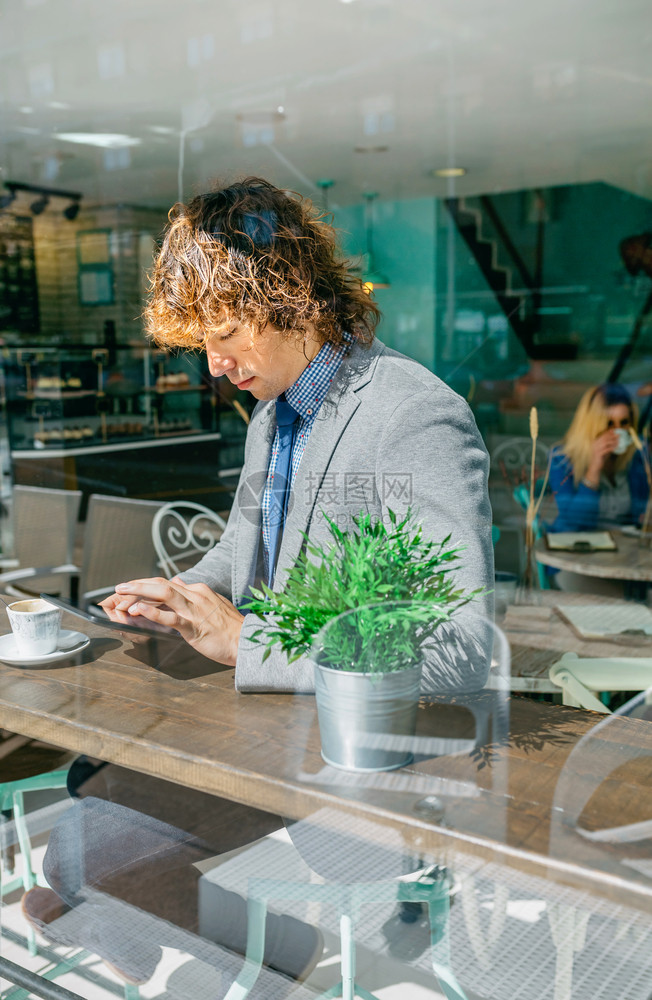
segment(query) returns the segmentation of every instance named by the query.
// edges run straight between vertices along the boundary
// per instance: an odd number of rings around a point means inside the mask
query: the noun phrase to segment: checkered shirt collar
[[[345,334],[345,343],[341,345],[324,344],[315,357],[307,366],[294,384],[286,390],[285,395],[287,402],[298,412],[301,418],[310,422],[314,419],[329,389],[335,375],[353,339],[350,334]]]

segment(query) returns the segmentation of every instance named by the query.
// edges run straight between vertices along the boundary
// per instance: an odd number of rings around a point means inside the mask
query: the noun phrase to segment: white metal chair
[[[490,459],[492,471],[498,470],[512,487],[529,481],[531,470],[532,440],[528,437],[515,437],[501,443],[492,451]],[[549,448],[537,439],[535,450],[535,479],[544,474],[548,464]]]
[[[595,693],[617,691],[640,692],[652,687],[652,658],[579,658],[576,653],[568,652],[556,663],[550,667],[549,676],[551,681],[562,689],[563,704],[578,707],[610,715],[610,709],[601,702]]]
[[[158,559],[158,566],[162,574],[169,578],[188,568],[216,544],[227,524],[217,513],[202,505],[188,501],[174,501],[163,506],[156,514],[152,523],[152,540]]]

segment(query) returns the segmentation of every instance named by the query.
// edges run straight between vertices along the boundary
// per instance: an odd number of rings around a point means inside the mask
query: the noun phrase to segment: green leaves
[[[317,660],[337,669],[385,672],[407,668],[419,662],[421,646],[441,621],[448,620],[452,611],[472,598],[479,590],[466,595],[455,587],[451,573],[464,546],[449,546],[450,534],[441,543],[423,539],[421,526],[414,527],[411,510],[401,521],[393,511],[389,511],[389,526],[363,512],[354,519],[355,529],[346,533],[326,517],[333,541],[327,548],[308,542],[290,572],[284,590],[277,594],[263,584],[244,608],[262,617],[267,625],[253,633],[253,640],[267,645],[265,659],[275,644],[293,660],[310,651],[321,628],[342,614],[342,618],[322,634]]]

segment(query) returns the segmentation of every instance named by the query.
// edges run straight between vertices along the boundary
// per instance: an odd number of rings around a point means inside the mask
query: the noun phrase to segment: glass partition
[[[416,0],[254,0],[248,3],[118,1],[14,0],[4,6],[0,42],[0,596],[38,620],[42,590],[92,612],[120,584],[188,576],[162,591],[122,591],[121,629],[65,611],[55,648],[41,655],[20,654],[4,610],[0,615],[0,994],[16,999],[43,988],[30,972],[83,996],[256,998],[362,995],[381,998],[650,1000],[649,713],[652,568],[649,433],[652,411],[652,174],[649,135],[649,20],[641,3],[455,5]],[[303,542],[325,544],[324,513],[348,536],[359,516],[384,525],[411,509],[427,541],[461,546],[456,570],[466,589],[485,589],[464,613],[481,615],[490,655],[472,692],[440,683],[460,649],[453,631],[438,631],[434,690],[413,689],[417,731],[353,737],[367,711],[354,692],[329,714],[336,750],[394,754],[395,770],[348,770],[323,746],[312,661],[254,647],[256,627],[268,638],[274,618],[247,610],[252,591],[299,566]],[[145,312],[173,206],[251,177],[310,202],[324,224],[332,224],[350,273],[381,312],[374,343],[350,365],[350,379],[371,373],[345,400],[329,387],[316,415],[304,396],[319,398],[324,374],[257,389],[249,370],[264,339],[229,368],[231,328],[214,330],[207,312],[181,348],[147,338]],[[371,604],[402,604],[394,584],[411,576],[405,550],[377,574],[390,544],[359,557],[359,591],[339,572],[324,573],[318,590],[356,627],[368,580],[379,583]],[[287,345],[299,336],[301,375],[312,360],[306,344],[335,294],[309,280],[313,314],[284,302],[281,374],[300,374]],[[220,228],[208,232],[208,257],[178,260],[175,278],[193,294],[166,302],[188,320],[219,252]],[[183,638],[129,632],[129,607],[147,601]],[[273,400],[297,387],[298,436],[292,430],[288,470]],[[236,234],[259,249],[274,216],[257,213]],[[272,295],[272,245],[256,273],[258,307]],[[391,646],[375,618],[366,630],[379,661]],[[174,565],[161,554],[162,524],[182,552]],[[254,332],[250,297],[227,313]],[[236,240],[237,272],[246,285],[250,259]],[[280,535],[272,539],[274,505],[283,511]],[[344,364],[331,337],[328,364]],[[210,547],[212,570],[194,569]],[[327,618],[303,641],[305,655]],[[207,331],[221,339],[207,354]]]

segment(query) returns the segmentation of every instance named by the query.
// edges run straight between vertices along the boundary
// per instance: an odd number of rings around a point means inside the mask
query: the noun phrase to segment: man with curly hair
[[[194,568],[171,581],[152,579],[121,583],[103,606],[116,621],[127,612],[175,627],[188,642],[207,657],[235,667],[236,687],[243,691],[269,690],[312,691],[312,667],[306,657],[291,664],[277,649],[264,660],[263,648],[250,640],[261,621],[240,611],[251,586],[265,579],[279,590],[305,540],[328,543],[326,514],[344,529],[360,511],[385,519],[390,508],[402,515],[411,505],[428,537],[464,542],[465,550],[457,580],[466,590],[492,586],[493,570],[486,452],[467,404],[426,368],[373,339],[380,313],[348,262],[339,254],[335,233],[308,201],[255,177],[174,206],[155,269],[146,315],[149,335],[160,346],[206,350],[211,375],[223,376],[259,400],[248,430],[243,471],[228,525],[220,542]],[[283,447],[278,404],[289,404],[293,428],[283,507],[281,531],[274,532],[277,462]],[[487,668],[481,658],[463,680],[466,688],[482,688]],[[438,678],[439,688],[459,684],[460,678]]]
[[[150,335],[158,345],[206,351],[212,375],[224,376],[259,400],[248,428],[242,477],[224,535],[192,570],[170,581],[158,578],[121,583],[103,605],[117,622],[128,612],[174,627],[200,654],[235,667],[236,686],[242,691],[312,691],[312,667],[305,657],[292,663],[278,650],[264,660],[263,648],[251,639],[261,620],[240,610],[253,586],[262,578],[279,590],[307,537],[319,545],[329,542],[328,517],[345,529],[362,510],[378,518],[415,509],[426,537],[441,541],[448,534],[467,545],[457,581],[466,590],[489,585],[493,579],[487,456],[468,406],[431,372],[373,339],[380,312],[338,250],[334,231],[308,202],[255,177],[174,207],[155,269],[146,317]],[[59,821],[51,837],[44,868],[52,889],[35,888],[24,896],[27,918],[54,936],[52,918],[84,899],[90,888],[122,899],[194,932],[198,927],[196,862],[259,838],[283,825],[278,817],[101,762],[93,765],[81,759],[71,769],[71,791],[83,799]],[[267,921],[265,963],[299,979],[320,959],[323,942],[319,929],[275,913]],[[133,981],[149,978],[166,937],[140,944],[136,961],[123,929],[100,921],[92,947]],[[210,926],[198,929],[230,950],[244,951],[247,923],[244,899],[215,885]],[[464,653],[448,674],[441,669],[434,680],[438,691],[482,688],[488,665],[487,656]],[[361,840],[364,867],[376,877],[391,877],[404,860]],[[352,865],[351,844],[346,838],[340,851],[326,844],[329,865],[337,852]]]
[[[117,620],[127,611],[176,628],[200,653],[236,668],[236,686],[241,690],[312,690],[312,667],[306,658],[290,665],[277,650],[263,662],[263,649],[250,640],[260,621],[239,611],[252,585],[265,578],[279,590],[307,535],[316,542],[328,541],[324,511],[344,528],[360,510],[386,519],[389,507],[400,513],[413,506],[428,536],[440,539],[449,534],[466,545],[459,582],[472,590],[493,580],[486,453],[467,405],[431,372],[373,339],[380,313],[355,273],[338,252],[335,232],[307,201],[254,177],[174,207],[153,275],[151,298],[146,313],[148,332],[159,346],[206,350],[212,375],[225,375],[237,388],[250,391],[258,400],[247,436],[244,468],[227,528],[218,545],[192,570],[171,581],[143,580],[121,584],[103,606]],[[276,466],[281,443],[277,401],[289,403],[295,415],[280,538],[273,531]],[[465,686],[482,687],[485,672],[465,678]]]

